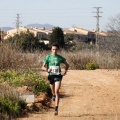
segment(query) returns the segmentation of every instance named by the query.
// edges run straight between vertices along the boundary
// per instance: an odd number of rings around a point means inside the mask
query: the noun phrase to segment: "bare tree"
[[[108,30],[109,31],[116,34],[120,35],[120,13],[114,16],[109,18],[109,22],[107,26]]]
[[[109,51],[113,54],[118,54],[118,52],[120,57],[120,13],[114,16],[110,17],[107,25],[108,36],[104,36],[103,38],[103,36],[99,36],[98,41],[100,51],[101,50],[105,50],[103,51],[109,52]]]

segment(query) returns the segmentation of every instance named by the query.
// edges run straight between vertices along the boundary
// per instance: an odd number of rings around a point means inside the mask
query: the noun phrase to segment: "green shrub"
[[[24,86],[28,86],[28,88],[30,88],[34,93],[43,92],[48,92],[48,93],[50,92],[50,88],[48,83],[46,81],[44,77],[40,76],[39,77],[36,73],[32,72],[28,72],[21,74],[23,73],[19,73],[13,70],[8,70],[6,71],[0,71],[0,83],[5,82],[7,82],[11,85],[15,87]]]
[[[1,85],[0,87],[1,91],[0,98],[0,118],[2,118],[2,120],[10,120],[11,118],[15,118],[15,117],[23,115],[23,112],[26,108],[26,103],[22,100],[19,98],[19,93],[12,88],[13,87],[8,87],[8,86],[6,87]]]
[[[45,78],[41,76],[38,76],[36,73],[32,72],[19,73],[13,70],[8,70],[6,71],[0,71],[0,83],[5,82],[7,82],[9,84],[8,87],[6,83],[6,86],[5,86],[1,84],[0,87],[0,118],[2,118],[2,120],[9,120],[18,116],[21,116],[23,112],[26,108],[26,103],[19,98],[19,94],[15,89],[16,87],[23,86],[28,86],[28,90],[36,94],[39,92],[47,92],[50,96],[51,92],[51,91],[48,83],[47,83]],[[13,87],[10,87],[11,86]]]
[[[5,96],[5,95],[1,97],[0,104],[1,104],[0,111],[5,112],[7,112],[9,115],[14,116],[19,115],[21,111],[22,107],[21,109],[21,106],[20,106],[18,101],[11,100],[11,99],[7,97],[9,96]]]
[[[4,72],[2,71],[0,71],[0,79],[2,82],[7,81],[7,82],[11,82],[11,80],[15,79],[17,76],[17,72],[16,72],[13,70],[8,70]]]
[[[86,64],[86,69],[89,70],[94,70],[99,68],[98,64],[94,63],[95,62],[91,62]]]
[[[36,73],[32,72],[30,73],[25,73],[24,75],[25,77],[23,81],[22,80],[22,84],[27,86],[31,88],[32,88],[33,92],[37,94],[39,92],[45,92],[50,93],[50,88],[48,83],[47,83],[45,78],[41,76],[38,76]]]

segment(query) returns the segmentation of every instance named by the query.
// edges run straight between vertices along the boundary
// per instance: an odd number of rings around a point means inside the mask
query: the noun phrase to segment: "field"
[[[120,101],[119,103],[120,97],[120,70],[104,70],[100,69],[102,70],[69,70],[67,74],[63,79],[61,88],[59,111],[59,115],[54,117],[53,113],[54,109],[54,103],[52,103],[50,111],[46,112],[42,113],[44,114],[39,113],[35,114],[29,114],[27,117],[23,118],[19,118],[16,120],[120,120]]]

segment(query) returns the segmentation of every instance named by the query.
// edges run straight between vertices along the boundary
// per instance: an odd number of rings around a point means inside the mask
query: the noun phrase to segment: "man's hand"
[[[69,67],[69,65],[66,61],[65,64],[66,67],[64,73],[63,71],[61,75],[64,76],[65,76]]]
[[[65,71],[60,74],[63,76],[65,76],[67,72],[68,71]]]
[[[41,69],[41,70],[46,71],[47,71],[46,64],[43,64],[42,68]]]
[[[46,71],[49,73],[53,70],[50,68]]]

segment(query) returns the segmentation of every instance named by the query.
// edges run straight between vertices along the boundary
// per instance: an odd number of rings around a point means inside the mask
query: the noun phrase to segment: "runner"
[[[50,84],[50,86],[52,93],[53,97],[52,95],[52,100],[55,101],[55,105],[56,105],[54,113],[54,115],[58,115],[59,98],[59,91],[61,84],[62,78],[65,74],[66,76],[67,71],[69,67],[69,64],[67,63],[65,58],[57,54],[59,47],[59,45],[55,43],[52,46],[51,51],[52,53],[46,56],[44,60],[43,59],[43,63],[42,70],[44,70],[48,72],[48,80]],[[62,73],[60,66],[61,63],[64,63],[65,65],[65,69]]]

